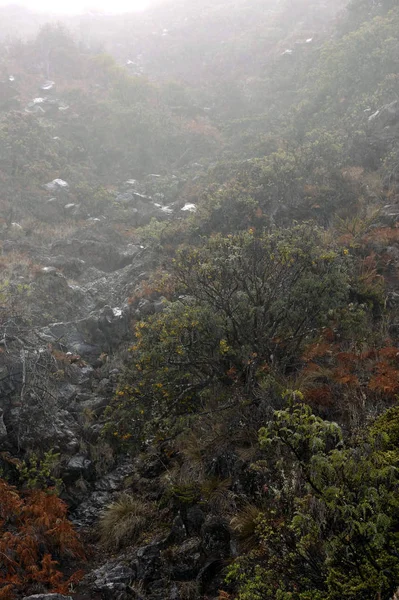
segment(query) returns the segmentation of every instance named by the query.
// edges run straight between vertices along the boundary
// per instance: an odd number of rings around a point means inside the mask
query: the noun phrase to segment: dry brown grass
[[[148,521],[153,515],[153,510],[151,506],[125,493],[120,496],[117,500],[107,507],[100,518],[99,525],[99,530],[101,542],[109,549],[117,549],[129,544],[133,544],[140,539],[141,535],[145,532]]]
[[[248,550],[252,549],[258,544],[258,537],[256,531],[259,520],[262,514],[262,509],[252,504],[246,503],[237,515],[231,520],[230,525],[237,535],[241,543],[242,547]]]
[[[207,502],[212,512],[227,515],[232,513],[235,508],[235,498],[234,493],[230,490],[232,482],[230,478],[222,480],[216,477],[210,477],[205,480],[201,487],[202,498]]]
[[[89,227],[88,223],[85,221],[80,221],[68,220],[58,223],[45,223],[31,218],[20,221],[23,231],[29,231],[31,240],[50,243],[54,241],[73,238],[78,232]]]

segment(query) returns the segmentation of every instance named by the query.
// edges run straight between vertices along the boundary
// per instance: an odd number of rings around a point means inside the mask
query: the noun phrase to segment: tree
[[[348,301],[350,264],[345,254],[322,244],[321,235],[313,226],[305,226],[258,235],[252,230],[225,237],[215,235],[199,248],[182,247],[172,265],[170,277],[174,284],[174,301],[165,303],[163,311],[137,323],[135,327],[136,344],[131,348],[132,362],[126,373],[126,386],[122,385],[114,404],[112,421],[116,426],[115,430],[121,437],[132,434],[132,429],[144,419],[171,417],[194,412],[203,406],[202,400],[213,386],[221,386],[227,393],[232,383],[241,386],[249,396],[256,392],[260,371],[277,368],[282,376],[295,369],[305,346],[314,340],[338,308],[344,309]]]
[[[200,249],[184,248],[179,252],[173,267],[173,273],[180,290],[200,304],[206,306],[223,321],[223,332],[235,367],[242,371],[244,363],[255,356],[258,364],[264,361],[279,365],[283,369],[289,369],[297,358],[306,341],[312,338],[316,329],[328,322],[328,312],[339,306],[344,306],[348,296],[350,266],[344,254],[336,249],[323,246],[320,232],[312,226],[307,224],[290,229],[257,235],[253,229],[236,235],[213,237]]]

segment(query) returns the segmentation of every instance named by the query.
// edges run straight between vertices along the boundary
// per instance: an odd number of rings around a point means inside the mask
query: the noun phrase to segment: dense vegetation
[[[129,301],[133,317],[128,352],[120,351],[118,386],[102,416],[100,446],[113,454],[113,461],[124,455],[161,456],[157,493],[149,498],[134,483],[102,516],[99,541],[111,552],[133,547],[194,507],[223,519],[237,544],[234,556],[222,555],[211,563],[220,600],[390,600],[399,586],[398,488],[399,416],[397,401],[399,389],[398,269],[399,265],[399,8],[394,0],[356,0],[329,8],[317,0],[217,2],[199,9],[182,2],[171,11],[167,4],[137,22],[112,19],[106,33],[100,21],[93,23],[93,42],[79,41],[62,26],[45,26],[35,38],[0,46],[0,179],[1,239],[14,242],[13,252],[1,256],[0,323],[4,337],[0,350],[6,365],[26,351],[7,349],[7,334],[17,341],[36,326],[58,318],[47,304],[48,317],[29,300],[45,302],[47,291],[36,284],[40,267],[28,252],[44,238],[90,230],[89,219],[106,218],[115,237],[144,245],[151,253],[151,265],[135,284]],[[55,562],[65,560],[68,573],[85,554],[66,516],[66,505],[57,496],[64,483],[50,469],[48,448],[20,448],[18,436],[11,455],[3,451],[0,490],[0,598],[7,599],[34,589],[66,592],[80,576],[65,577]],[[38,390],[43,370],[50,382],[64,378],[75,359],[46,345],[27,380],[26,369],[1,410]],[[195,206],[182,217],[143,219],[120,200],[119,186],[132,178],[145,181],[162,208]],[[68,204],[57,213],[43,185],[68,185]],[[32,101],[43,78],[56,81],[45,100]],[[212,597],[203,581],[186,599]],[[134,57],[144,48],[131,73],[121,53]],[[96,43],[101,39],[109,52],[99,52]],[[54,388],[38,393],[43,403]],[[165,34],[151,39],[155,25]],[[139,310],[157,301],[157,310]]]

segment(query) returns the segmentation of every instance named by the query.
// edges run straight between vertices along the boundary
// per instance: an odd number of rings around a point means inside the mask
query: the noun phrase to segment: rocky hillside
[[[355,0],[331,4],[319,0],[218,2],[168,2],[139,16],[115,17],[87,16],[60,24],[43,24],[20,9],[8,9],[0,29],[0,321],[0,599],[207,600],[391,600],[399,586],[398,500],[399,284],[399,10],[395,1]],[[18,31],[26,33],[24,41],[4,37]]]

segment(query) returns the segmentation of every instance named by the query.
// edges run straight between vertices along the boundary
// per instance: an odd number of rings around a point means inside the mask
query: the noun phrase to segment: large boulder
[[[130,335],[129,314],[128,307],[126,310],[106,306],[98,312],[93,312],[86,318],[72,321],[53,323],[41,329],[40,333],[49,341],[53,340],[54,345],[65,351],[71,352],[94,365],[101,354],[109,351],[117,346]]]
[[[12,432],[9,437],[11,442],[16,446],[23,448],[33,448],[52,449],[68,454],[74,454],[79,448],[79,428],[71,414],[67,411],[58,409],[55,403],[50,400],[40,401],[36,399],[28,398],[24,406],[14,406],[7,414],[6,428]]]
[[[30,295],[29,299],[32,307],[32,312],[37,323],[41,323],[59,319],[70,319],[82,316],[87,309],[88,305],[85,292],[77,286],[70,285],[65,276],[54,267],[48,266],[41,269],[36,275],[35,279],[30,286]]]

